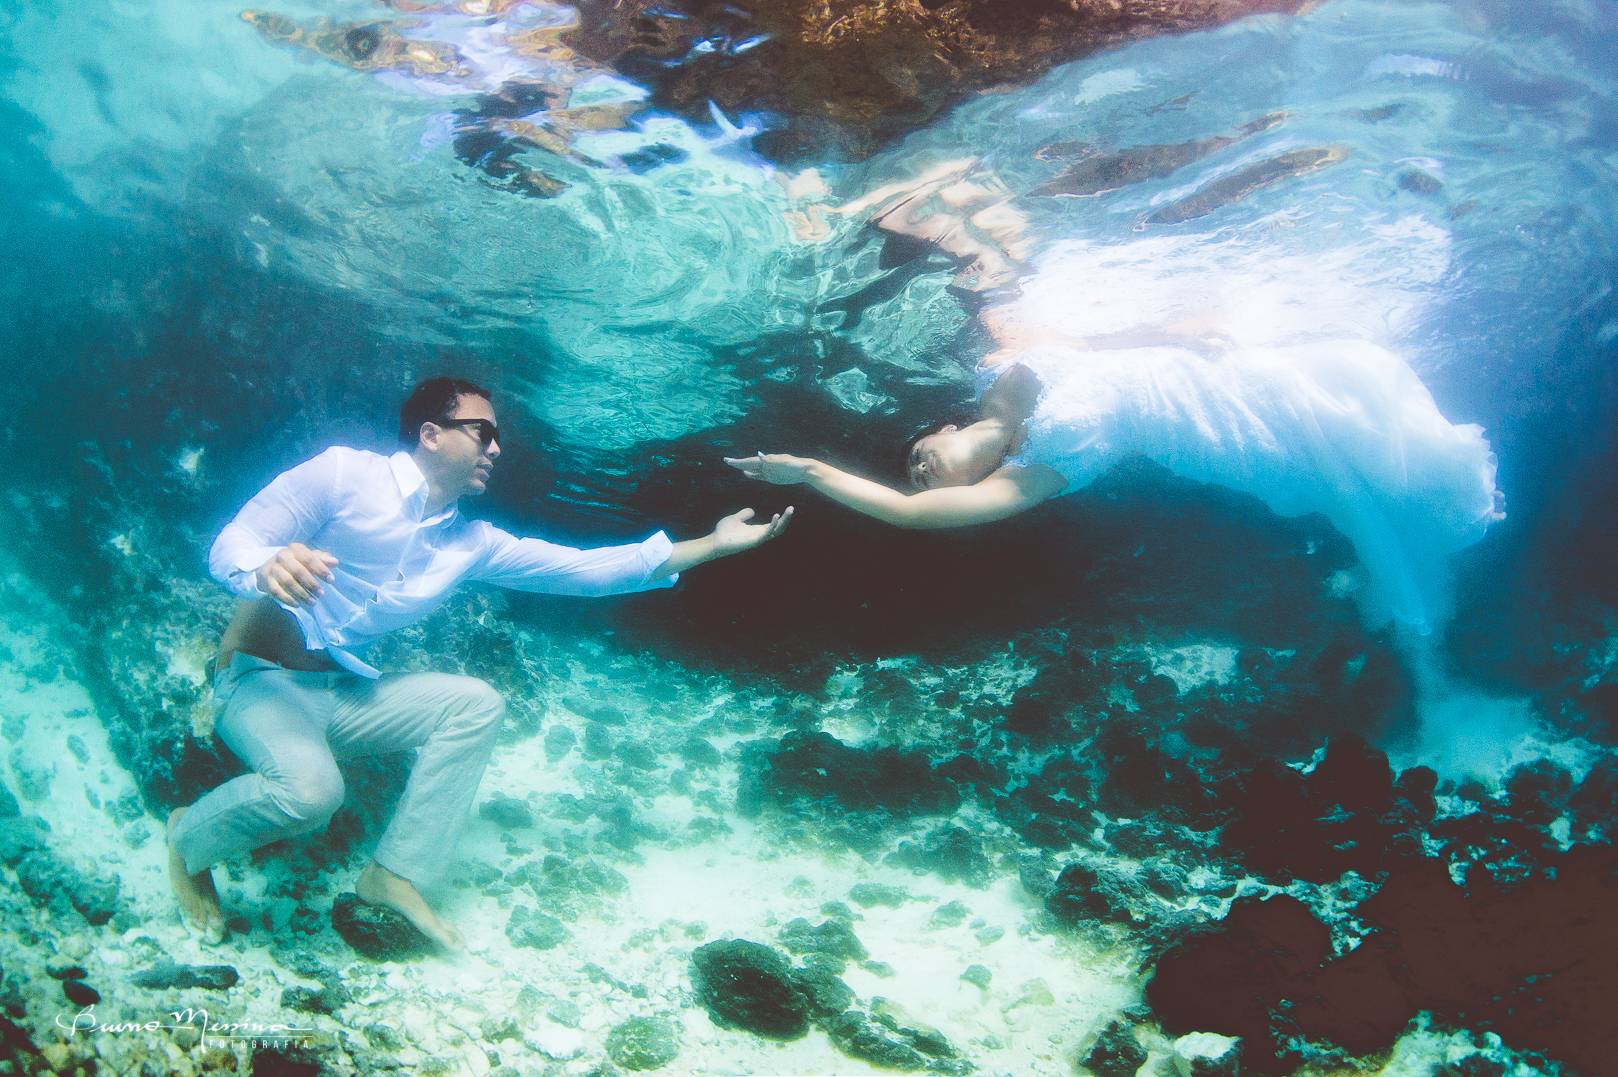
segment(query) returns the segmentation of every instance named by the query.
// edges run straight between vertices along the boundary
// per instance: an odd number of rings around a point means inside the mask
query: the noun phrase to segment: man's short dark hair
[[[488,390],[468,380],[451,377],[435,377],[419,382],[400,410],[399,441],[404,450],[412,450],[419,444],[421,424],[429,422],[440,423],[452,417],[461,395],[477,395],[487,400],[492,399]]]

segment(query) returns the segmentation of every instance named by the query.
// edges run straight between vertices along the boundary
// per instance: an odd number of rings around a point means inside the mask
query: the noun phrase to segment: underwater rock
[[[0,862],[15,868],[26,855],[46,848],[45,837],[37,821],[26,816],[10,819],[0,820]]]
[[[119,889],[116,880],[88,877],[69,864],[57,858],[40,844],[20,857],[15,866],[19,887],[37,903],[49,908],[57,915],[64,915],[70,906],[94,927],[107,923],[116,914]]]
[[[588,911],[602,907],[611,897],[625,893],[629,881],[617,870],[587,857],[567,857],[549,853],[538,863],[530,863],[509,875],[508,882],[519,886],[525,881],[543,907],[571,921]]]
[[[18,1068],[18,1072],[29,1073],[46,1072],[44,1056],[32,1040],[28,1032],[4,1015],[0,1015],[0,1060]]]
[[[1079,1060],[1079,1064],[1099,1077],[1133,1077],[1147,1059],[1148,1052],[1139,1042],[1131,1025],[1123,1021],[1113,1021],[1104,1028]]]
[[[1242,1037],[1244,1069],[1279,1073],[1291,1068],[1285,1040],[1295,1035],[1364,1056],[1387,1048],[1420,1010],[1448,1026],[1496,1032],[1515,1049],[1541,1052],[1579,1071],[1600,1072],[1607,1062],[1609,1022],[1600,1001],[1618,994],[1618,929],[1609,913],[1618,897],[1618,852],[1606,844],[1578,846],[1551,859],[1548,871],[1502,884],[1486,872],[1457,885],[1445,860],[1436,858],[1397,861],[1382,887],[1353,911],[1370,933],[1356,948],[1332,960],[1327,929],[1290,898],[1236,902],[1223,925],[1174,946],[1160,961],[1146,995],[1169,1034],[1193,1029]]]
[[[351,892],[339,896],[334,903],[331,916],[333,926],[339,935],[358,953],[374,960],[406,960],[433,952],[432,942],[401,915],[388,908],[364,902]]]
[[[849,1009],[824,1023],[823,1027],[833,1044],[851,1057],[887,1068],[904,1071],[920,1071],[927,1069],[928,1059],[913,1047],[887,1034],[871,1022],[866,1014]]]
[[[1302,903],[1291,897],[1279,896],[1264,900],[1245,898],[1234,903],[1224,921],[1173,946],[1159,959],[1145,996],[1166,1032],[1173,1035],[1196,1031],[1213,1031],[1242,1038],[1246,1043],[1270,1043],[1270,1008],[1309,972],[1317,968],[1331,955],[1331,932]]]
[[[62,991],[67,999],[78,1006],[89,1006],[97,1004],[102,1000],[99,993],[82,980],[72,979],[62,980]]]
[[[702,0],[584,0],[579,21],[562,39],[582,56],[613,67],[651,90],[651,104],[704,124],[712,123],[712,108],[731,116],[768,113],[767,130],[753,138],[753,147],[777,163],[864,158],[886,142],[927,123],[967,95],[1004,84],[1030,81],[1054,66],[1133,39],[1217,25],[1256,11],[1293,12],[1303,0],[1131,0],[1126,4],[1092,0],[1052,0],[1035,4],[1008,4],[990,0],[890,0],[853,4],[826,4],[808,0],[770,0],[744,8]]]
[[[1147,897],[1137,884],[1116,872],[1103,873],[1083,862],[1069,863],[1058,875],[1054,886],[1045,898],[1045,907],[1059,920],[1069,925],[1092,921],[1132,924],[1142,921],[1145,917],[1139,911]]]
[[[224,990],[234,986],[241,979],[236,969],[227,965],[188,965],[165,961],[135,973],[129,980],[135,986],[152,990],[176,988],[184,989],[197,988]]]
[[[992,981],[992,972],[986,966],[979,964],[971,964],[962,973],[960,979],[981,989],[987,991]]]
[[[280,997],[281,1008],[305,1013],[333,1015],[352,1000],[351,994],[344,988],[334,985],[325,985],[318,988],[312,988],[300,985],[293,985],[285,988]]]
[[[854,1003],[855,994],[838,975],[846,965],[842,960],[827,955],[811,954],[805,960],[804,967],[793,970],[793,979],[808,1001],[811,1017],[819,1020],[838,1015]]]
[[[506,928],[506,935],[514,946],[543,950],[552,949],[567,940],[569,934],[566,927],[555,917],[525,906],[519,906],[513,910]]]
[[[1121,721],[1107,724],[1089,749],[1104,775],[1094,802],[1108,814],[1131,817],[1155,815],[1172,821],[1208,825],[1213,805],[1212,795],[1194,768],[1184,761],[1176,758],[1139,730],[1127,727]]]
[[[543,749],[548,762],[555,763],[564,758],[573,748],[577,741],[576,734],[566,726],[554,725],[546,732],[543,742]]]
[[[849,899],[862,907],[869,908],[879,906],[897,908],[909,899],[907,892],[901,888],[881,883],[866,882],[853,885],[848,892]]]
[[[699,998],[715,1022],[722,1027],[739,1028],[772,1039],[797,1039],[808,1029],[809,1001],[795,980],[788,960],[780,952],[758,943],[735,939],[712,942],[692,953],[693,983]]]
[[[916,1022],[886,1000],[878,999],[869,1014],[856,1010],[846,1010],[821,1025],[837,1048],[852,1057],[891,1069],[949,1074],[964,1074],[971,1071],[972,1064],[961,1058],[941,1033]]]
[[[1173,1065],[1180,1077],[1238,1077],[1241,1051],[1240,1040],[1212,1033],[1189,1033],[1174,1041]]]
[[[815,954],[831,959],[840,971],[850,961],[864,960],[870,955],[847,923],[837,920],[829,920],[812,927],[805,918],[795,918],[786,925],[779,934],[779,940],[786,949],[795,954]]]
[[[1333,881],[1350,869],[1370,876],[1384,866],[1396,849],[1419,854],[1419,842],[1396,842],[1401,829],[1420,825],[1424,813],[1430,815],[1422,792],[1427,776],[1413,773],[1403,787],[1408,796],[1398,796],[1385,755],[1356,737],[1332,737],[1322,760],[1308,776],[1275,760],[1262,759],[1251,769],[1229,777],[1219,784],[1219,800],[1234,810],[1221,835],[1221,846],[1254,871],[1282,884],[1296,878],[1319,882]]]
[[[831,812],[882,810],[902,815],[949,813],[959,806],[960,797],[954,786],[936,773],[927,754],[890,747],[863,749],[852,747],[823,732],[791,731],[776,742],[757,742],[744,749],[743,781],[737,797],[740,809],[756,811],[765,802],[790,804],[808,800]]]
[[[504,829],[516,829],[531,828],[534,824],[534,816],[532,810],[524,800],[498,793],[479,806],[479,815]]]
[[[1503,790],[1512,817],[1531,826],[1549,826],[1568,805],[1573,793],[1573,780],[1568,771],[1549,760],[1542,759],[1516,767],[1505,776]]]
[[[675,1060],[679,1050],[675,1024],[665,1019],[656,1017],[635,1017],[620,1023],[608,1033],[605,1044],[608,1057],[617,1065],[632,1071],[655,1070]]]
[[[941,826],[928,833],[920,843],[902,841],[898,848],[885,859],[888,863],[934,873],[946,880],[981,888],[988,885],[993,875],[993,865],[983,850],[981,841],[973,834],[958,826]]]

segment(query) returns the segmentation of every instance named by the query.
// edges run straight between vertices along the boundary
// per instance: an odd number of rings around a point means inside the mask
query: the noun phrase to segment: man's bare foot
[[[200,934],[205,942],[218,943],[223,941],[227,932],[210,869],[188,875],[183,858],[174,847],[173,836],[177,823],[187,808],[176,808],[169,816],[167,822],[168,867],[171,884],[179,905],[183,921]]]
[[[355,884],[356,893],[362,901],[390,908],[402,915],[428,938],[448,950],[455,951],[463,948],[463,940],[456,930],[441,920],[433,913],[412,883],[372,861],[364,870]]]

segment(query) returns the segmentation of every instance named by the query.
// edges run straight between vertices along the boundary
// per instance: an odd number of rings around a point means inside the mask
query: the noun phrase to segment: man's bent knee
[[[478,678],[466,677],[463,679],[464,705],[465,713],[483,716],[492,722],[498,722],[504,715],[507,706],[504,697],[489,683]]]
[[[345,792],[344,780],[334,768],[331,772],[296,776],[281,784],[275,795],[276,806],[287,816],[289,824],[299,831],[313,830],[323,826],[343,803]]]

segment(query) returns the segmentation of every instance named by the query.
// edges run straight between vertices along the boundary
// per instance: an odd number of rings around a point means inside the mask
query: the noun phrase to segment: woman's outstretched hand
[[[722,518],[715,526],[712,536],[716,556],[726,556],[750,549],[774,538],[786,528],[795,510],[790,505],[782,512],[775,514],[767,524],[755,524],[749,522],[754,515],[754,509],[746,508]]]
[[[770,454],[756,453],[752,456],[741,458],[723,458],[725,463],[751,478],[778,485],[792,485],[808,481],[810,467],[816,462],[812,459],[785,454]]]

